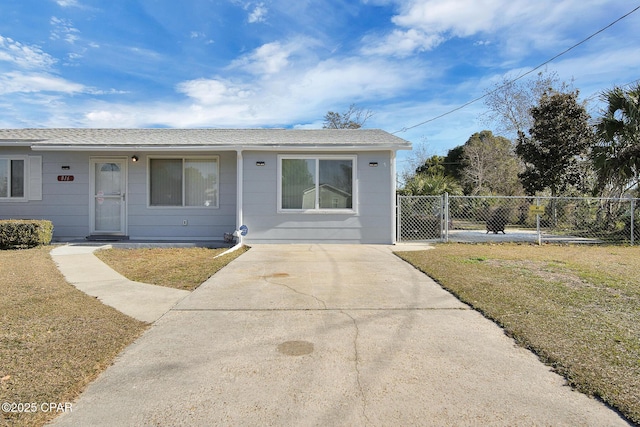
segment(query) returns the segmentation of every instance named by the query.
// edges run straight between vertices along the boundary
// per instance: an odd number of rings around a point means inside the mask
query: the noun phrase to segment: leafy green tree
[[[417,167],[414,174],[405,179],[405,185],[402,193],[406,195],[439,195],[446,192],[455,195],[459,195],[464,194],[458,180],[446,174],[445,157],[437,155],[433,155],[426,159],[423,164]]]
[[[434,174],[416,174],[407,181],[402,192],[405,195],[440,195],[446,193],[453,195],[462,195],[463,191],[462,188],[456,180],[449,176],[439,173]]]
[[[486,122],[494,126],[497,131],[512,138],[516,138],[520,132],[524,133],[533,126],[533,119],[531,112],[545,92],[553,91],[558,92],[565,92],[570,89],[570,85],[564,82],[560,82],[556,72],[549,72],[545,70],[536,74],[535,78],[521,79],[510,76],[504,76],[502,80],[495,85],[493,89],[487,91],[484,102],[488,110],[483,115]]]
[[[358,107],[354,104],[351,104],[348,110],[343,113],[339,113],[330,111],[324,116],[324,120],[323,129],[360,129],[373,114],[370,110],[364,110]]]
[[[552,92],[544,93],[540,100],[539,105],[531,109],[533,120],[533,125],[529,132],[529,137],[520,131],[515,150],[525,164],[525,170],[519,174],[524,188],[527,193],[532,195],[539,191],[549,189],[552,196],[556,196],[571,186],[579,186],[583,180],[580,171],[580,162],[593,142],[593,132],[588,122],[589,116],[584,106],[578,102],[578,91],[566,93]]]
[[[427,159],[424,163],[415,170],[415,174],[427,174],[431,175],[440,174],[444,174],[445,170],[444,163],[445,159],[443,156],[433,155]]]
[[[523,193],[518,177],[519,163],[510,140],[500,136],[494,136],[490,130],[484,130],[471,136],[462,148],[463,167],[461,172],[463,184],[467,193],[474,195],[478,194],[487,195],[515,195]]]
[[[462,174],[465,166],[464,151],[464,147],[465,146],[461,145],[449,150],[448,150],[447,154],[444,159],[443,165],[445,175],[450,176],[458,181],[462,181]]]
[[[607,105],[602,116],[598,119],[595,127],[597,140],[592,150],[591,157],[598,176],[598,185],[597,189],[600,193],[608,186],[613,188],[615,192],[621,195],[630,188],[638,184],[638,176],[640,172],[640,83],[627,90],[617,87],[601,93],[601,98]]]

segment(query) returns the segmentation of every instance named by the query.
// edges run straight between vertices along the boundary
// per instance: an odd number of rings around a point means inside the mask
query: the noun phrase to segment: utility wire
[[[597,35],[603,32],[628,16],[640,9],[640,5],[629,12],[577,43],[551,58],[525,73],[510,81],[483,95],[473,99],[462,105],[437,116],[411,126],[403,128],[391,133],[394,134],[404,132],[436,120],[460,110],[510,85],[550,63],[556,59],[588,41]]]

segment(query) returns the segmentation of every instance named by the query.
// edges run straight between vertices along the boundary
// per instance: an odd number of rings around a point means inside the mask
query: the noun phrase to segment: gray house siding
[[[243,243],[393,243],[395,226],[395,152],[412,147],[409,142],[381,130],[273,129],[0,129],[0,156],[23,156],[32,171],[39,171],[37,178],[25,180],[24,186],[29,188],[29,201],[18,200],[21,196],[7,193],[0,201],[0,219],[19,218],[48,219],[54,223],[54,239],[60,241],[85,238],[91,234],[123,234],[134,240],[220,240],[243,224],[249,229]],[[181,181],[187,190],[181,191],[179,175],[177,162],[157,162],[158,171],[153,196],[157,206],[150,206],[150,163],[153,158],[188,159],[214,156],[218,159],[217,205],[211,206],[216,189],[211,183],[212,163],[192,162],[183,172],[189,179]],[[126,173],[126,188],[120,192],[117,169],[117,163]],[[284,191],[280,183],[281,167],[285,167],[286,182]],[[102,191],[95,194],[93,171]],[[181,203],[199,206],[169,206],[181,198]],[[94,211],[99,211],[97,224],[92,224]],[[73,176],[73,180],[58,179],[61,176]],[[119,216],[124,205],[125,216]]]
[[[135,163],[129,162],[128,228],[128,233],[131,239],[157,239],[222,240],[224,233],[231,233],[235,230],[236,214],[236,152],[200,152],[196,153],[182,152],[151,152],[139,155],[139,161]],[[148,206],[148,158],[159,157],[182,157],[217,156],[219,160],[219,204],[217,208],[170,207],[168,208]],[[187,226],[183,225],[186,220]]]
[[[171,152],[170,157],[219,156],[219,208],[190,208],[186,207],[160,208],[148,206],[148,168],[147,158],[151,155],[167,156],[166,152],[139,154],[139,162],[131,162],[131,152],[86,152],[32,151],[28,148],[4,148],[0,150],[1,155],[42,155],[42,200],[23,202],[0,201],[0,219],[47,219],[54,223],[54,240],[82,239],[90,235],[91,226],[90,207],[92,200],[92,192],[90,180],[90,159],[121,158],[127,161],[126,220],[126,234],[132,239],[187,240],[222,240],[224,233],[234,232],[236,225],[236,152],[207,153]],[[73,182],[58,182],[59,175],[73,175]]]
[[[88,161],[83,153],[38,152],[25,148],[5,148],[0,149],[1,154],[38,156],[42,156],[42,200],[31,200],[27,202],[12,202],[6,201],[0,202],[0,219],[46,219],[53,221],[55,237],[61,237],[86,236],[89,231],[88,217],[89,213],[88,199],[89,195]],[[56,179],[58,175],[74,175],[74,182],[60,182]],[[69,166],[70,170],[62,170],[62,165]]]
[[[278,188],[278,154],[297,154],[290,152],[279,153],[259,151],[243,152],[244,191],[243,204],[243,221],[250,231],[244,239],[247,244],[256,243],[300,243],[313,242],[336,243],[377,243],[388,244],[392,243],[392,209],[391,152],[383,151],[354,153],[334,152],[322,152],[322,155],[356,155],[356,188],[355,213],[318,213],[278,212],[277,192]],[[368,166],[370,162],[377,163],[377,167]],[[255,162],[264,162],[264,166],[257,166]],[[310,152],[299,153],[308,156]]]

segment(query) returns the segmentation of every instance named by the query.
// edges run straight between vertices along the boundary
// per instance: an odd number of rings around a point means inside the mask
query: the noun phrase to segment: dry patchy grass
[[[187,248],[155,248],[133,249],[107,249],[94,252],[101,260],[129,279],[145,283],[188,290],[193,290],[234,259],[246,251],[244,247],[230,253],[216,258],[215,257],[227,249]]]
[[[49,255],[50,246],[24,250],[0,251],[0,402],[12,402],[19,403],[72,402],[87,384],[109,365],[120,351],[138,337],[145,330],[146,325],[102,304],[96,299],[81,292],[66,282]],[[38,412],[17,414],[0,412],[0,425],[23,426],[41,425],[57,414],[38,410]]]
[[[118,353],[133,341],[146,329],[147,325],[129,317],[85,294],[68,284],[49,256],[50,246],[16,251],[0,251],[0,402],[31,403],[71,403],[91,381],[110,364]],[[161,249],[104,250],[95,252],[104,260],[130,279],[182,289],[192,290],[247,249],[242,249],[214,259],[222,251],[199,248]],[[39,426],[56,416],[55,412],[38,411],[34,413],[0,413],[0,425],[21,426]]]
[[[640,273],[640,247],[581,246],[485,245],[446,244],[437,246],[435,250],[416,252],[402,252],[398,255],[438,281],[441,285],[500,325],[520,344],[532,350],[561,374],[578,390],[596,396],[616,408],[633,422],[640,423]]]

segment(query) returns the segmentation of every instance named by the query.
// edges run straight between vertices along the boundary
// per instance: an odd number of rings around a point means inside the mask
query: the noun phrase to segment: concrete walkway
[[[189,291],[157,286],[143,283],[130,281],[109,267],[92,254],[95,251],[105,246],[67,246],[55,247],[51,252],[52,258],[65,277],[67,281],[86,294],[97,297],[101,302],[114,308],[136,319],[146,322],[153,322],[158,319],[184,298],[189,295]]]
[[[81,395],[71,411],[54,420],[55,426],[226,425],[257,425],[388,426],[392,425],[461,426],[618,426],[629,425],[614,412],[597,401],[572,390],[532,354],[516,345],[501,329],[453,297],[427,277],[392,254],[390,247],[359,245],[258,245],[239,257],[168,311]]]

